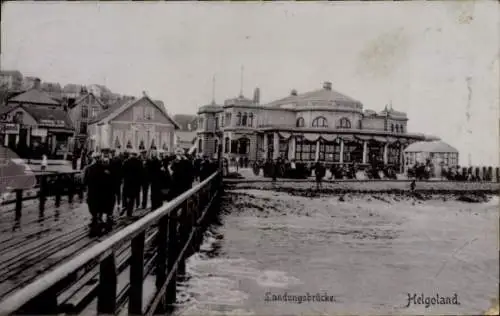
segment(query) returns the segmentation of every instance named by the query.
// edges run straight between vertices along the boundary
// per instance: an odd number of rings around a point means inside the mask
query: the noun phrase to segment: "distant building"
[[[69,116],[72,122],[75,129],[74,140],[75,140],[74,145],[75,143],[78,148],[82,148],[88,135],[87,129],[89,122],[96,118],[100,113],[107,109],[107,105],[103,104],[93,93],[85,93],[78,98],[68,109]]]
[[[260,90],[255,90],[253,99],[246,98],[242,95],[225,101],[223,105],[213,103],[199,108],[198,115],[197,149],[207,155],[214,155],[218,144],[222,144],[223,156],[247,158],[251,161],[258,159],[275,159],[279,157],[309,163],[319,161],[328,165],[335,164],[356,164],[360,167],[375,163],[383,163],[399,170],[403,168],[403,149],[410,143],[427,139],[424,134],[407,133],[407,117],[405,113],[394,110],[392,106],[386,106],[383,111],[363,110],[363,104],[357,100],[333,90],[330,82],[325,82],[321,89],[302,93],[292,90],[288,96],[261,106],[260,102]]]
[[[21,156],[28,152],[39,157],[44,154],[54,158],[62,158],[67,152],[68,142],[73,133],[73,125],[67,113],[61,107],[53,108],[45,105],[45,99],[42,99],[40,104],[31,103],[34,101],[31,97],[30,103],[22,103],[14,104],[5,107],[0,110],[0,133],[4,145],[16,151]]]
[[[428,161],[432,163],[434,169],[433,172],[435,176],[440,177],[442,168],[445,167],[455,167],[458,165],[459,153],[457,149],[446,143],[440,140],[436,140],[432,141],[426,141],[416,142],[410,145],[404,150],[405,172],[410,168],[411,168],[417,163],[425,163]]]
[[[60,84],[58,83],[44,82],[42,83],[41,84],[41,90],[49,95],[53,98],[57,100],[61,100],[63,99],[62,88]]]
[[[62,92],[62,96],[68,99],[69,100],[71,99],[76,100],[80,95],[83,88],[86,88],[82,85],[74,84],[67,84],[63,87]]]
[[[0,86],[7,89],[12,90],[20,90],[22,89],[23,77],[22,73],[19,71],[16,70],[12,71],[0,71]]]
[[[21,90],[25,90],[24,91],[34,88],[36,84],[36,82],[41,82],[40,78],[31,76],[28,76],[23,78],[22,86]]]
[[[174,145],[175,133],[181,127],[158,104],[145,94],[141,99],[125,99],[117,103],[112,105],[106,110],[98,114],[96,118],[90,121],[88,128],[91,149],[96,150],[107,148],[121,150],[132,150],[137,151],[155,149],[162,149],[171,152],[174,150]]]
[[[180,130],[176,132],[176,147],[179,147],[187,151],[193,146],[197,137],[197,131],[196,133],[197,125],[197,119],[196,115],[178,114],[173,116],[174,120],[179,124]]]
[[[55,100],[47,93],[41,90],[41,85],[40,80],[35,80],[34,87],[9,99],[6,106],[2,111],[3,114],[1,118],[3,127],[4,141],[9,147],[13,149],[17,146],[28,146],[31,152],[37,153],[43,152],[51,157],[61,158],[67,153],[68,145],[74,132],[72,122],[62,104]]]

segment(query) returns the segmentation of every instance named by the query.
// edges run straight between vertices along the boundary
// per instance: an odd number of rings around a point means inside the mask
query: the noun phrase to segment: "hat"
[[[178,155],[182,155],[184,154],[184,150],[182,148],[178,148],[175,150],[175,154]]]

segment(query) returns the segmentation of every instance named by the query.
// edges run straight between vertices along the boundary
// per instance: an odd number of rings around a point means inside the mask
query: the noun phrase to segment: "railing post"
[[[180,245],[179,249],[183,250],[188,240],[191,229],[189,221],[190,211],[188,205],[189,198],[182,204],[181,216],[180,214],[179,237]],[[180,259],[178,267],[177,275],[181,278],[185,276],[186,270],[185,262],[187,254],[188,253],[184,253]]]
[[[156,258],[156,289],[159,290],[162,288],[166,280],[166,274],[167,246],[168,222],[168,217],[164,216],[158,223],[158,232],[156,238],[157,255]],[[166,297],[165,292],[162,296],[158,305],[155,310],[155,314],[164,314],[166,311]]]
[[[74,174],[71,174],[70,176],[69,174],[68,192],[68,201],[70,204],[73,203],[74,189],[74,184],[75,178]]]
[[[132,249],[131,253],[130,270],[130,282],[129,299],[128,310],[129,314],[136,315],[141,315],[143,312],[143,293],[144,271],[144,261],[145,239],[145,230],[138,235],[132,239],[131,244]]]
[[[78,178],[79,182],[78,183],[78,194],[80,202],[81,203],[83,203],[84,199],[84,187],[82,175],[80,174]]]
[[[168,220],[168,243],[167,268],[168,274],[172,273],[172,278],[171,278],[166,290],[166,303],[170,305],[176,303],[176,298],[177,272],[173,270],[176,261],[179,253],[178,249],[177,234],[177,216],[178,210],[173,210],[171,215]]]
[[[115,261],[115,256],[113,252],[100,263],[99,272],[98,299],[97,297],[97,314],[115,314],[116,308],[117,274],[116,266]]]
[[[21,189],[16,189],[15,192],[16,196],[15,213],[15,219],[18,220],[21,218],[22,214],[22,208],[23,190]]]
[[[44,174],[40,176],[40,180],[39,199],[39,215],[42,216],[43,216],[45,208],[46,196],[46,190],[47,176],[48,175]]]
[[[55,176],[56,178],[55,185],[56,183],[55,190],[55,206],[56,208],[60,207],[61,197],[61,191],[63,187],[62,180],[62,178],[59,174]]]

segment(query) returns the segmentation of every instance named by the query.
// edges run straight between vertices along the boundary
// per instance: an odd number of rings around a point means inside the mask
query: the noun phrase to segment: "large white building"
[[[242,95],[225,101],[223,105],[213,103],[199,108],[198,115],[197,145],[198,151],[208,155],[214,155],[218,144],[222,144],[223,155],[227,157],[247,157],[250,161],[258,159],[275,159],[279,157],[306,162],[322,161],[327,164],[353,164],[366,165],[376,162],[383,162],[400,170],[403,166],[403,151],[410,143],[430,139],[423,134],[407,132],[408,119],[406,113],[394,110],[391,105],[379,112],[363,109],[362,103],[350,97],[333,90],[330,82],[325,82],[320,89],[303,93],[292,90],[288,96],[266,104],[260,104],[260,90],[255,90],[253,99],[246,98]]]

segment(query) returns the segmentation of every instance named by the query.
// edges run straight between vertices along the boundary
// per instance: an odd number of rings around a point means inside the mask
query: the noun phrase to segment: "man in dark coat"
[[[138,157],[136,153],[133,152],[129,158],[124,162],[123,167],[123,177],[124,183],[123,187],[125,198],[125,208],[127,212],[127,216],[132,216],[133,211],[134,207],[138,205],[138,199],[140,192],[141,186],[141,182],[142,164]]]
[[[162,171],[162,163],[157,156],[156,151],[152,151],[151,156],[147,163],[147,173],[149,177],[148,181],[150,182],[151,188],[151,209],[154,210],[158,208],[163,204],[162,197],[162,187],[165,180],[164,173],[164,168]]]
[[[200,165],[200,182],[201,182],[208,178],[210,174],[210,162],[208,159],[208,157],[204,157],[204,158]]]
[[[141,203],[142,201],[141,206],[144,210],[147,206],[147,202],[149,197],[149,191],[151,176],[149,167],[149,160],[147,156],[147,152],[142,150],[141,154],[141,158],[140,159],[142,164],[141,183],[141,198],[142,196]]]
[[[112,216],[115,200],[114,192],[108,189],[113,185],[114,179],[109,164],[109,158],[100,159],[99,154],[94,154],[94,162],[84,170],[84,183],[87,187],[87,204],[92,217],[90,236],[97,236],[100,232],[100,226],[102,222],[102,215],[106,213],[108,227],[112,226]]]
[[[122,159],[119,154],[116,151],[110,162],[110,168],[111,168],[114,180],[113,189],[115,195],[116,205],[120,206],[120,205],[122,201],[122,192],[121,188],[122,184],[122,173],[123,163]]]

